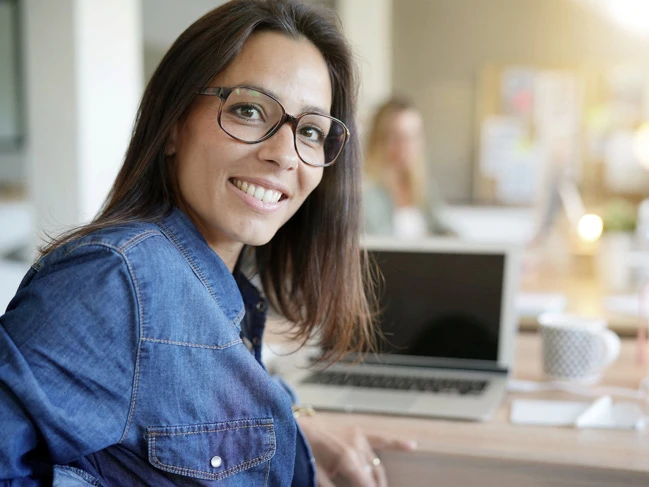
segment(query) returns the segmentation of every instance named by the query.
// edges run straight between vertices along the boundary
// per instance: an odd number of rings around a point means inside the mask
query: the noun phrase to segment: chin
[[[265,245],[271,241],[277,231],[273,232],[260,231],[241,236],[240,241],[246,245],[251,246],[260,246]]]
[[[245,245],[250,246],[257,247],[265,245],[271,241],[273,237],[269,238],[263,238],[256,237],[245,240],[244,243]]]

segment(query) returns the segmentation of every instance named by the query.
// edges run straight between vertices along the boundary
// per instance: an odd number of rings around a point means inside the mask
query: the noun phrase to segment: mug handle
[[[598,334],[601,338],[604,344],[606,351],[602,366],[605,367],[609,365],[615,361],[619,356],[621,348],[621,341],[618,335],[614,332],[609,329],[603,329]]]

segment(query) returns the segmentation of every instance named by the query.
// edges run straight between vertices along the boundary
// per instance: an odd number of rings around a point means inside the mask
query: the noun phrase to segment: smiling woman
[[[145,91],[127,156],[101,213],[89,224],[52,241],[29,271],[0,322],[0,413],[4,428],[0,440],[0,479],[16,479],[19,484],[67,486],[182,485],[274,486],[305,485],[327,485],[386,485],[385,474],[372,445],[405,446],[357,432],[336,436],[306,415],[294,420],[290,395],[259,365],[267,301],[295,324],[293,335],[303,341],[317,334],[334,359],[341,353],[371,347],[371,306],[364,290],[364,267],[359,249],[360,173],[354,118],[354,71],[346,43],[328,13],[292,0],[234,0],[205,15],[185,31],[166,54]],[[264,289],[256,289],[240,269],[247,246]]]
[[[226,69],[211,80],[210,85],[235,87],[252,82],[261,89],[277,94],[275,99],[261,91],[238,88],[223,92],[224,100],[217,96],[199,98],[189,116],[173,128],[166,147],[167,156],[172,157],[180,195],[179,205],[197,226],[210,245],[232,269],[244,244],[259,246],[268,243],[278,230],[295,214],[323,178],[324,145],[312,141],[308,146],[304,141],[315,125],[308,119],[320,118],[331,120],[313,111],[328,114],[333,99],[327,64],[319,50],[307,38],[295,39],[279,33],[262,31],[249,37],[239,54]],[[290,125],[280,100],[284,102],[292,112],[301,116]],[[270,191],[282,194],[277,202],[264,202],[263,197]],[[246,193],[237,187],[236,181],[249,184]],[[322,122],[322,130],[328,129]],[[272,68],[281,65],[281,70]]]

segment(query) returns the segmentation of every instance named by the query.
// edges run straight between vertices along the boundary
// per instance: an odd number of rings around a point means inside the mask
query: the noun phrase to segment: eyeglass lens
[[[274,130],[281,121],[284,113],[282,106],[274,99],[263,93],[249,88],[235,88],[226,99],[222,108],[220,121],[222,129],[235,138],[248,142],[256,142],[261,140]],[[307,114],[300,117],[295,132],[295,146],[299,156],[306,163],[311,165],[322,166],[330,164],[338,157],[345,143],[346,133],[345,127],[338,121],[323,115],[315,114]]]

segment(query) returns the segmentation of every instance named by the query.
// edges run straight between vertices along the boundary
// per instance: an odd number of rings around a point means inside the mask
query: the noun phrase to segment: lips
[[[285,196],[282,192],[273,189],[267,188],[261,185],[242,180],[235,178],[229,180],[240,190],[260,201],[267,203],[276,203]]]

